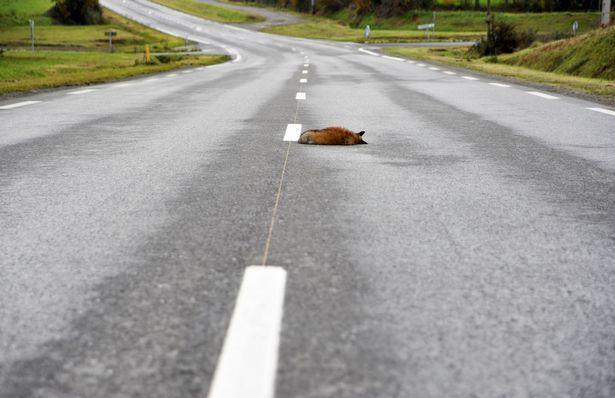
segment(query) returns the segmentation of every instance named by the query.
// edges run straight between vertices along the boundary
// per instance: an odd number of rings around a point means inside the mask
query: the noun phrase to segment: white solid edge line
[[[615,116],[615,111],[602,108],[594,108],[588,107],[590,108],[586,108],[586,109],[605,114],[613,116]]]
[[[480,79],[474,77],[468,76],[461,76],[463,79],[475,81]]]
[[[499,87],[508,88],[512,86],[504,84],[503,84],[501,83],[491,82],[487,84]]]
[[[443,73],[447,74],[448,75],[456,75],[456,73],[451,71],[444,71]]]
[[[540,97],[546,99],[560,99],[557,97],[553,96],[543,93],[535,91],[524,91],[528,94]]]
[[[284,135],[283,141],[292,141],[296,142],[298,140],[301,133],[301,129],[302,125],[300,124],[288,124]]]
[[[17,108],[34,104],[43,102],[41,101],[22,101],[24,102],[15,103],[7,105],[1,106],[0,105],[0,109],[4,110],[8,110]]]
[[[280,267],[266,266],[250,266],[245,271],[229,326],[207,398],[273,398],[275,391],[275,380],[277,368],[280,333],[282,320],[286,279],[286,271]]]
[[[305,100],[306,98],[306,93],[304,92],[297,92],[296,95],[296,99],[299,100]]]
[[[81,90],[69,92],[68,91],[67,95],[79,95],[88,93],[96,91],[96,89],[83,89],[85,90]]]
[[[301,80],[300,78],[300,83],[306,83],[309,81],[307,79],[303,78]]]

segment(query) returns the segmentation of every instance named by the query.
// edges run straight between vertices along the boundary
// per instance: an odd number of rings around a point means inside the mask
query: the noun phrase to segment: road
[[[276,397],[613,397],[615,391],[615,112],[603,105],[448,68],[387,57],[354,44],[322,42],[279,37],[203,21],[144,1],[101,0],[101,4],[149,25],[228,52],[234,59],[226,64],[83,88],[61,89],[0,101],[0,397],[225,397],[211,388],[215,371],[221,386],[275,388]],[[338,125],[366,132],[367,145],[344,147],[306,146],[283,140],[289,124],[301,124],[301,129]],[[236,343],[256,330],[258,344],[238,349]],[[258,266],[249,284],[244,273],[248,266]],[[223,343],[225,364],[219,366]]]

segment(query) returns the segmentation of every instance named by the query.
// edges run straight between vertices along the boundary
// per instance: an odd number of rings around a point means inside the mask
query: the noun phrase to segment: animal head
[[[357,139],[358,140],[354,143],[357,144],[368,144],[362,138],[362,137],[365,133],[365,131],[360,131],[360,132],[355,134]]]

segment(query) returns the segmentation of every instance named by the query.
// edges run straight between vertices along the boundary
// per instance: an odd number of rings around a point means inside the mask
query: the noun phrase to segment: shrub
[[[47,15],[65,24],[90,25],[103,23],[102,9],[98,0],[55,0],[56,4],[48,11]]]
[[[486,37],[483,37],[476,45],[471,48],[471,51],[476,53],[481,56],[497,56],[498,54],[511,53],[519,49],[528,47],[533,43],[536,38],[536,33],[533,31],[529,31],[518,33],[514,24],[501,21],[494,21],[492,28],[492,33]]]

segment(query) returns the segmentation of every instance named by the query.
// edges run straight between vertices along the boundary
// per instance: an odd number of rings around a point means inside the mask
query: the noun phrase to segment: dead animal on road
[[[361,131],[357,133],[342,127],[328,127],[323,129],[316,129],[304,131],[300,136],[298,143],[303,144],[330,145],[344,145],[367,144],[367,142],[363,141],[362,137],[366,131]]]

